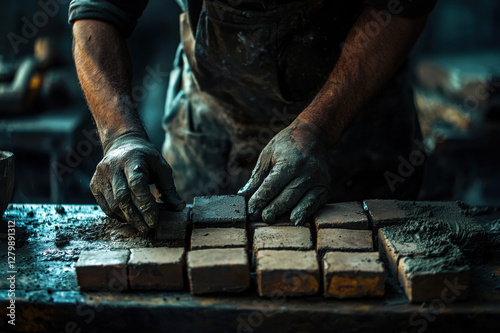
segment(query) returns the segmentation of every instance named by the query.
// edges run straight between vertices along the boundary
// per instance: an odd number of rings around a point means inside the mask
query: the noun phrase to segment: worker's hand
[[[104,157],[97,167],[91,182],[91,190],[99,205],[108,216],[120,219],[128,222],[144,234],[154,227],[158,220],[159,208],[155,199],[150,190],[149,184],[155,184],[160,194],[160,199],[167,208],[173,210],[181,210],[186,206],[177,193],[173,181],[171,168],[158,151],[148,140],[138,134],[126,134],[121,136],[106,147]]]
[[[292,124],[277,134],[267,145],[261,153],[249,181],[238,193],[248,198],[248,210],[250,219],[257,219],[261,217],[264,222],[271,223],[279,216],[291,211],[290,218],[297,226],[304,223],[308,217],[316,212],[318,208],[326,202],[329,194],[331,181],[329,155],[331,145],[323,136],[317,127],[308,124],[296,119]]]

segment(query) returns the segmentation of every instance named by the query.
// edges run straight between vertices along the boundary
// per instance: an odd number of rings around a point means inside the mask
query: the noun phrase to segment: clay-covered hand
[[[331,146],[317,127],[296,119],[295,121],[276,135],[262,151],[248,183],[238,192],[248,199],[248,210],[250,219],[258,219],[260,216],[265,223],[273,223],[277,217],[291,211],[289,219],[297,225],[303,224],[309,216],[315,213],[320,206],[326,203],[330,191],[331,181],[329,154]]]
[[[119,137],[106,147],[104,157],[97,166],[96,171],[91,181],[91,190],[99,205],[107,215],[129,223],[144,234],[148,233],[150,228],[154,228],[159,216],[159,207],[150,190],[149,184],[155,184],[160,194],[160,198],[167,209],[174,210],[181,210],[185,207],[185,203],[177,194],[173,180],[171,168],[158,151],[147,139],[140,135],[134,134],[126,134]]]

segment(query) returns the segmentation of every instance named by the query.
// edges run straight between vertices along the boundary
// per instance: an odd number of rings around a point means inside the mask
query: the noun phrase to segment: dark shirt
[[[113,24],[127,37],[131,35],[139,19],[149,0],[72,0],[69,7],[69,22],[72,23],[80,19],[95,19],[105,21]],[[394,14],[405,17],[414,18],[426,15],[432,10],[437,0],[366,0],[358,2],[369,5],[380,10],[386,10]],[[199,13],[200,9],[201,0],[176,0],[183,10],[191,14],[195,13]],[[259,2],[263,7],[269,2],[274,0],[254,0],[252,1],[241,1],[242,5],[250,2],[254,4]],[[354,3],[356,1],[350,0],[345,3]]]

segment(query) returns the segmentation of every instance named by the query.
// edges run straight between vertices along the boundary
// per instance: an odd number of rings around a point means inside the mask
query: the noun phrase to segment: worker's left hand
[[[309,216],[315,213],[320,206],[326,203],[330,190],[331,180],[329,156],[331,145],[316,126],[308,124],[296,118],[295,121],[276,135],[262,151],[250,178],[246,185],[237,194],[244,195],[248,200],[248,211],[250,219],[254,220],[262,217],[263,222],[272,223],[278,217],[290,211],[290,219],[297,225],[303,224]]]

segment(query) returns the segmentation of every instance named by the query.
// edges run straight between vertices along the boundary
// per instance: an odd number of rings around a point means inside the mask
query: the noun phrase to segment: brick
[[[189,208],[184,209],[182,212],[176,212],[168,211],[164,209],[160,208],[159,222],[154,230],[154,236],[156,240],[168,242],[172,246],[180,246],[184,247],[186,243],[186,236],[189,224],[188,220]]]
[[[123,250],[103,251],[85,251],[81,253],[75,267],[78,284],[81,290],[85,291],[118,292],[128,289],[127,263],[129,255],[129,250]]]
[[[205,228],[203,229],[193,229],[191,239],[191,250],[207,249],[212,248],[230,248],[241,247],[246,249],[248,247],[248,243],[245,229],[237,228]]]
[[[326,297],[349,298],[369,296],[383,296],[385,292],[385,270],[377,252],[358,253],[340,252],[327,252],[323,259],[323,269],[324,293]]]
[[[398,268],[398,279],[405,292],[410,302],[422,302],[436,300],[440,300],[444,302],[447,300],[466,299],[470,289],[470,282],[471,276],[470,267],[465,264],[453,264],[447,263],[447,257],[438,258],[432,257],[428,258],[422,257],[404,257],[399,261]]]
[[[246,215],[246,203],[243,196],[229,195],[227,196],[215,196],[195,197],[192,213],[192,220],[193,228],[222,227],[230,227],[245,228],[247,218]]]
[[[184,248],[169,248],[164,247],[160,248],[147,248],[131,249],[130,257],[128,263],[128,273],[130,289],[135,290],[182,290],[184,286]]]
[[[370,220],[374,231],[377,232],[379,228],[391,225],[403,223],[406,221],[406,215],[405,211],[400,208],[397,201],[393,200],[364,200],[364,209],[368,214]]]
[[[305,227],[285,226],[268,226],[270,227],[257,228],[254,233],[254,238],[253,242],[254,252],[265,249],[272,250],[308,250],[312,249],[311,235],[309,229]]]
[[[420,249],[416,242],[403,242],[399,241],[392,236],[393,235],[390,229],[394,227],[386,227],[380,229],[378,234],[379,248],[381,258],[385,259],[386,262],[393,274],[397,276],[397,272],[398,264],[399,260],[403,257],[410,256],[420,256],[424,255],[424,251]],[[397,232],[397,229],[392,231]]]
[[[365,230],[369,229],[369,223],[362,206],[360,202],[345,202],[343,203],[326,204],[319,210],[314,219],[316,229],[329,228],[336,228],[360,230]]]
[[[230,248],[226,249],[213,249],[195,250],[188,253],[187,260],[188,272],[191,294],[200,294],[220,292],[239,292],[248,288],[250,283],[250,273],[247,254],[246,250],[242,248]]]
[[[256,258],[256,269],[258,292],[260,296],[270,297],[283,296],[296,296],[313,295],[318,294],[321,278],[318,261],[315,251],[272,250],[262,250],[257,253]]]
[[[364,252],[368,252],[373,251],[373,243],[371,230],[359,230],[337,229],[319,229],[317,237],[317,251],[322,255],[328,251]]]
[[[274,223],[270,224],[268,224],[262,221],[250,221],[247,223],[248,235],[249,239],[253,239],[255,230],[258,228],[264,227],[277,226],[289,226],[293,227],[296,225],[288,219],[283,218],[281,219],[280,219]],[[309,229],[310,229],[310,223],[306,222],[303,226]]]
[[[265,227],[269,227],[270,225],[262,221],[249,221],[247,224],[248,235],[249,239],[252,239],[252,241],[254,237],[254,233],[257,228]]]

